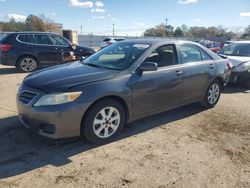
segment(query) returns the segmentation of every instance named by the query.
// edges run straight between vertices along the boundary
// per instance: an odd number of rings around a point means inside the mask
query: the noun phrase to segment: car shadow
[[[0,75],[3,74],[1,75],[6,74],[13,74],[22,73],[18,71],[19,70],[14,67],[8,67],[2,68],[1,66],[0,71]]]
[[[250,93],[250,88],[243,87],[235,84],[232,84],[228,85],[228,86],[224,88],[223,93],[225,94],[240,93]]]
[[[69,158],[80,153],[83,153],[89,150],[97,148],[101,146],[88,143],[87,141],[81,138],[64,139],[57,141],[44,138],[30,132],[20,124],[17,116],[5,118],[1,119],[0,120],[0,179],[22,174],[47,165],[61,166],[72,162]],[[142,133],[154,128],[164,126],[168,126],[167,124],[184,118],[192,116],[205,110],[197,104],[194,104],[159,114],[133,122],[127,125],[121,134],[109,143],[124,139],[125,138]]]

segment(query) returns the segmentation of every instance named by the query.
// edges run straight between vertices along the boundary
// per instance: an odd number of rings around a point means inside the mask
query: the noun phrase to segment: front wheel
[[[26,57],[22,57],[17,63],[17,67],[19,71],[24,72],[31,72],[35,71],[38,67],[38,63],[37,62],[34,58],[29,56],[24,56]]]
[[[216,80],[212,82],[209,86],[204,97],[203,102],[202,100],[202,105],[206,108],[212,108],[218,103],[221,93],[221,83],[217,80]]]
[[[93,105],[87,113],[82,125],[82,133],[85,137],[86,139],[92,143],[99,143],[103,142],[108,141],[114,137],[123,129],[125,122],[125,112],[123,107],[118,101],[110,99],[106,99],[101,101],[100,101]]]

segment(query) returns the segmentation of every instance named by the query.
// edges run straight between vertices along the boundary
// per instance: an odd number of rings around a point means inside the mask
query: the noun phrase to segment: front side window
[[[219,53],[222,54],[232,56],[245,56],[250,57],[250,44],[243,44],[234,43],[230,44],[223,48]]]
[[[35,43],[35,42],[34,38],[32,34],[26,34],[24,35],[20,35],[18,36],[18,40],[20,40],[22,42],[31,43]]]
[[[40,44],[50,45],[51,44],[49,39],[48,35],[35,35],[37,34],[34,35],[35,43]]]
[[[67,40],[60,36],[56,35],[50,35],[51,39],[53,45],[65,46],[69,46],[70,44]]]
[[[93,66],[110,69],[121,70],[125,69],[133,63],[150,45],[146,44],[128,43],[123,43],[116,43],[99,51],[83,61],[86,65]]]
[[[190,44],[180,44],[180,53],[182,61],[182,63],[197,62],[204,60],[202,58],[202,57],[201,53],[198,47],[194,45]]]
[[[146,59],[145,62],[153,62],[158,64],[158,67],[164,67],[178,64],[177,59],[177,55],[175,45],[171,44],[167,45],[164,45],[159,47],[152,52],[150,54]]]

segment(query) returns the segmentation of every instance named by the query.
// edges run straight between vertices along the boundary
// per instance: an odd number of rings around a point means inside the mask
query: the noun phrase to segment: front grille
[[[35,98],[38,94],[30,91],[25,91],[21,93],[20,92],[18,99],[19,97],[19,99],[22,103],[26,104],[30,103],[31,100]]]

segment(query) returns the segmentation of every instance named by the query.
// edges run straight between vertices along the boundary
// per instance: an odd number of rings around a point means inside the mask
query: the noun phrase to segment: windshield
[[[242,44],[236,43],[232,43],[222,49],[220,53],[221,54],[232,56],[245,56],[250,57],[250,44]]]
[[[133,63],[150,45],[146,44],[128,43],[123,42],[121,43],[116,43],[108,47],[107,47],[100,51],[94,54],[88,58],[84,60],[84,63],[88,65],[110,69],[121,70],[125,69]]]

